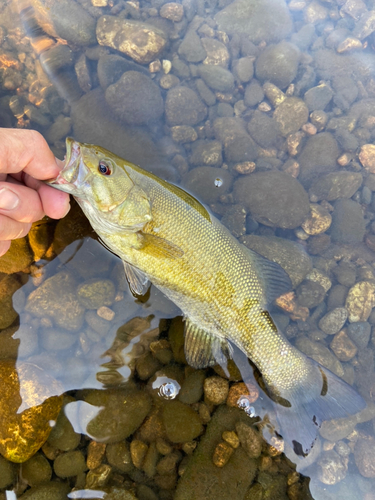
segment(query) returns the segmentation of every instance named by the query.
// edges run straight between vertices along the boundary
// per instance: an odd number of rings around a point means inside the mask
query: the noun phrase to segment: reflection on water
[[[47,220],[34,225],[28,237],[13,242],[10,252],[0,259],[0,381],[0,498],[93,498],[155,500],[308,498],[373,500],[375,483],[374,390],[375,258],[375,150],[374,146],[375,98],[374,13],[371,2],[352,0],[334,2],[265,0],[140,0],[30,0],[19,2],[3,0],[0,4],[0,126],[34,128],[43,133],[57,157],[64,157],[66,136],[100,145],[170,181],[180,183],[203,201],[243,244],[285,267],[292,280],[295,291],[280,298],[272,315],[280,329],[299,349],[357,388],[369,405],[360,415],[324,423],[313,451],[305,458],[298,457],[275,433],[274,407],[257,383],[245,355],[234,349],[234,364],[197,371],[185,364],[183,326],[179,309],[153,287],[140,299],[129,292],[120,261],[99,244],[77,205],[61,222]]]

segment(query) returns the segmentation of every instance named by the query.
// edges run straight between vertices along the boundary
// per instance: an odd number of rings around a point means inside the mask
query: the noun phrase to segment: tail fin
[[[347,417],[361,411],[366,405],[364,400],[352,387],[337,376],[308,357],[307,361],[311,364],[311,376],[304,382],[289,392],[287,399],[291,406],[284,406],[275,403],[276,414],[280,425],[283,438],[290,444],[297,455],[306,456],[310,451],[317,437],[320,426],[324,420]]]

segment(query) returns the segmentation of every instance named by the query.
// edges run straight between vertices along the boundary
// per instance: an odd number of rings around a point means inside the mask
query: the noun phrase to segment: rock
[[[333,450],[329,450],[322,453],[322,454],[317,463],[320,468],[318,475],[319,480],[324,484],[333,485],[345,479],[347,471],[347,467],[342,462],[339,455]]]
[[[324,232],[331,226],[332,218],[328,210],[324,207],[320,205],[316,204],[310,204],[310,214],[308,218],[301,224],[302,229],[309,235],[316,235]]]
[[[370,339],[371,333],[371,325],[366,321],[358,321],[360,322],[351,323],[348,327],[348,335],[350,338],[359,349],[365,349],[368,345]]]
[[[160,173],[159,167],[163,164],[163,172],[165,172],[164,162],[158,149],[148,133],[139,127],[131,126],[125,126],[114,120],[112,112],[105,100],[103,91],[99,88],[85,94],[78,102],[73,105],[71,116],[72,116],[74,137],[79,141],[94,144],[99,144],[105,148],[135,164],[140,165],[155,174]]]
[[[167,120],[170,125],[195,125],[202,121],[207,116],[207,108],[195,92],[187,87],[181,86],[177,86],[168,91],[165,104],[165,111]]]
[[[248,131],[253,139],[263,148],[269,148],[275,146],[277,140],[280,135],[280,129],[278,123],[267,115],[257,110],[253,114],[252,118],[248,124]]]
[[[192,30],[188,30],[180,45],[178,49],[178,54],[188,62],[193,63],[197,63],[202,61],[206,58],[207,54],[202,44],[199,36]]]
[[[71,451],[76,449],[80,442],[81,438],[81,434],[75,432],[72,425],[70,421],[67,417],[64,409],[66,405],[75,401],[74,397],[68,396],[64,396],[63,405],[63,410],[59,414],[57,418],[56,423],[49,434],[47,442],[52,446],[60,450],[65,451]]]
[[[236,78],[242,83],[246,83],[250,81],[253,77],[254,73],[253,59],[250,57],[242,57],[236,61],[233,65],[233,71]]]
[[[48,17],[49,23],[42,23],[45,30],[53,36],[57,35],[73,45],[83,46],[94,45],[96,42],[95,30],[96,22],[94,18],[90,15],[86,9],[73,0],[62,0],[56,3],[48,1]],[[51,21],[55,31],[49,31],[48,24],[51,26]]]
[[[18,364],[16,370],[14,361],[0,360],[0,384],[2,388],[2,403],[0,409],[0,453],[7,459],[13,462],[20,463],[24,462],[34,455],[45,442],[51,430],[50,421],[55,420],[60,411],[62,403],[62,396],[59,396],[63,391],[59,383],[48,374],[36,366],[28,363]]]
[[[298,286],[312,269],[312,263],[310,257],[298,243],[283,238],[252,235],[247,235],[240,239],[244,245],[270,260],[278,263],[287,273],[291,279],[293,287]]]
[[[47,224],[42,222],[43,223],[37,222],[32,224],[32,226],[28,234],[28,240],[29,244],[34,256],[34,261],[38,261],[44,257],[52,241],[51,227]],[[70,128],[69,129],[64,136],[68,135]]]
[[[331,236],[332,241],[336,243],[349,244],[356,244],[362,242],[365,232],[365,222],[361,208],[361,206],[356,202],[350,199],[338,199],[335,203],[332,215]]]
[[[118,469],[122,472],[128,473],[133,470],[134,466],[133,466],[130,453],[129,444],[126,440],[112,444],[108,444],[106,448],[106,456],[109,464]]]
[[[188,172],[183,178],[183,187],[197,196],[197,198],[203,202],[208,204],[217,202],[221,195],[228,193],[232,189],[233,180],[232,176],[228,170],[212,167],[197,167]]]
[[[122,19],[114,16],[104,15],[99,18],[97,22],[96,32],[98,44],[110,47],[124,53],[140,64],[146,64],[158,58],[164,49],[167,42],[167,36],[164,31],[144,22],[130,19]]]
[[[221,166],[222,162],[222,146],[220,142],[215,140],[198,140],[192,147],[191,155],[189,161],[191,165],[198,166],[204,165],[209,166],[217,167]]]
[[[183,382],[178,397],[179,401],[185,404],[193,404],[198,402],[201,398],[203,394],[203,383],[205,379],[205,372],[198,370],[194,370],[191,374],[186,377]]]
[[[191,441],[200,435],[203,431],[203,427],[199,415],[189,406],[184,404],[179,401],[170,401],[163,406],[162,419],[168,439],[173,443],[181,443]]]
[[[315,87],[310,88],[304,95],[304,100],[310,112],[316,110],[324,110],[331,100],[333,96],[333,92],[331,88],[325,83],[321,83],[321,84]]]
[[[212,460],[214,451],[221,440],[223,432],[229,429],[233,430],[238,422],[249,422],[249,417],[243,412],[237,408],[222,406],[217,409],[208,425],[205,433],[202,437],[193,455],[188,462],[185,472],[179,480],[174,498],[176,500],[190,500],[194,498],[203,498],[207,500],[216,500],[221,499],[243,500],[249,487],[255,478],[257,468],[256,461],[249,457],[242,446],[234,450],[228,462],[222,467],[215,466]]]
[[[372,309],[375,305],[375,286],[373,283],[366,281],[362,281],[355,284],[349,291],[346,299],[345,306],[348,312],[348,318],[351,323],[362,321],[366,321],[370,316]]]
[[[215,95],[209,88],[202,79],[196,79],[196,87],[202,100],[209,106],[213,106],[216,102],[216,97]]]
[[[66,483],[52,481],[47,484],[37,486],[32,488],[28,490],[18,498],[21,500],[42,500],[47,499],[52,500],[66,500],[68,494],[71,490],[70,484]]]
[[[224,404],[226,400],[228,395],[229,387],[228,381],[220,377],[216,376],[212,376],[205,379],[204,384],[204,390],[205,400],[210,404],[217,405]]]
[[[240,422],[235,425],[237,435],[242,446],[250,458],[257,458],[261,455],[263,439],[260,433],[254,428],[242,422]]]
[[[365,169],[366,170],[371,173],[375,173],[375,145],[371,144],[364,144],[361,148],[359,155],[359,159],[361,163]]]
[[[11,245],[8,251],[4,255],[0,257],[0,273],[12,274],[23,270],[27,268],[34,260],[34,258],[26,239],[27,238],[19,238],[11,241]]]
[[[228,443],[224,442],[220,442],[216,447],[214,451],[212,460],[215,466],[218,467],[224,467],[228,462],[233,453],[234,449]]]
[[[339,265],[332,270],[332,271],[336,278],[338,282],[342,285],[349,287],[354,285],[356,280],[356,267],[352,263],[348,263],[343,261],[341,261]]]
[[[164,103],[158,86],[147,76],[137,71],[126,71],[118,81],[107,88],[105,94],[105,98],[108,104],[120,120],[126,124],[144,125],[159,119],[163,113],[164,109]]]
[[[114,301],[116,290],[112,281],[103,279],[91,279],[79,285],[77,292],[77,297],[79,301],[85,309],[97,309],[102,306],[110,306]]]
[[[299,337],[296,342],[296,347],[308,356],[312,358],[323,366],[327,368],[340,377],[344,376],[344,371],[341,364],[328,348],[317,342],[314,342],[309,339],[305,337]]]
[[[105,90],[111,85],[117,82],[124,73],[130,71],[137,71],[145,75],[149,75],[149,71],[142,66],[127,59],[121,56],[113,54],[104,54],[99,57],[97,68],[97,73],[101,87]]]
[[[316,282],[307,279],[299,285],[296,291],[298,304],[303,307],[314,308],[324,300],[326,292],[322,285]]]
[[[308,109],[302,99],[295,97],[287,97],[282,103],[277,106],[274,112],[273,117],[279,126],[281,135],[285,137],[292,133],[296,132],[308,121]]]
[[[106,443],[113,443],[121,441],[125,439],[135,432],[141,424],[151,409],[151,404],[150,397],[144,392],[134,390],[112,389],[108,389],[104,391],[98,390],[87,391],[84,398],[87,403],[95,407],[100,407],[98,414],[91,419],[87,424],[82,426],[90,437],[95,440]],[[85,408],[83,408],[80,418],[82,422],[87,422],[87,418],[85,414]]]
[[[0,487],[1,489],[5,489],[6,487],[11,486],[16,476],[16,473],[15,466],[10,462],[1,456],[0,457]]]
[[[341,172],[334,172],[321,177],[314,182],[309,190],[309,195],[314,197],[314,201],[318,201],[322,200],[333,201],[339,198],[351,198],[361,185],[363,180],[362,174],[355,172],[339,171]]]
[[[54,328],[44,328],[40,333],[42,347],[47,351],[62,351],[70,348],[78,340],[76,335],[66,332],[66,331]]]
[[[332,350],[336,356],[340,361],[346,362],[353,358],[356,354],[358,349],[348,336],[343,329],[336,334],[331,343],[330,346]]]
[[[218,29],[224,31],[229,35],[246,35],[253,43],[258,43],[263,40],[267,42],[278,41],[285,38],[291,32],[292,26],[292,22],[286,5],[284,1],[274,0],[258,1],[260,0],[236,0],[218,13],[214,18],[218,25]]]
[[[230,92],[234,87],[234,78],[231,72],[225,68],[217,65],[207,64],[203,64],[198,66],[198,71],[200,76],[204,81],[211,89],[221,92]]]
[[[361,475],[368,478],[375,478],[375,437],[369,436],[365,438],[360,438],[357,442],[354,449],[354,456],[355,462]]]
[[[222,117],[216,119],[213,125],[216,139],[222,142],[224,149],[225,158],[228,163],[238,163],[248,161],[252,161],[257,157],[258,151],[256,144],[245,130],[245,126],[242,119],[230,117]]]
[[[278,44],[268,46],[260,55],[256,61],[255,71],[257,78],[263,82],[271,82],[281,89],[286,88],[295,78],[297,74],[300,57],[300,52],[298,48],[290,42],[283,41]]]
[[[38,328],[36,328],[31,325],[25,324],[21,324],[16,331],[12,336],[13,339],[19,339],[20,341],[18,349],[18,359],[27,358],[33,354],[37,350],[38,346]],[[4,338],[2,341],[3,348],[4,346]]]
[[[77,302],[76,287],[76,282],[72,275],[66,271],[62,271],[43,282],[40,286],[29,295],[25,308],[25,310],[33,314],[38,317],[49,317],[53,319],[56,325],[70,331],[75,331],[79,330],[83,323],[84,317],[84,308]]]
[[[257,81],[253,81],[248,85],[246,87],[244,97],[244,102],[247,106],[252,107],[253,107],[259,104],[264,98],[264,92],[262,88]]]
[[[0,275],[0,329],[4,329],[10,326],[14,322],[18,315],[13,306],[13,294],[21,287],[21,283],[13,276],[9,275]]]
[[[289,175],[279,171],[275,170],[267,172],[258,172],[249,175],[236,181],[234,187],[234,195],[236,203],[243,204],[246,209],[251,212],[252,217],[259,222],[268,226],[286,228],[294,228],[299,226],[307,216],[310,210],[308,196],[305,190],[297,180]]]
[[[300,171],[299,180],[304,186],[309,187],[314,180],[325,174],[333,171],[337,169],[337,165],[336,161],[339,154],[338,144],[330,132],[322,132],[309,138],[297,159],[300,166]]]
[[[323,422],[319,432],[322,437],[327,440],[332,442],[336,442],[340,440],[348,437],[353,431],[357,423],[356,417],[350,416],[351,417],[337,419],[327,420]]]
[[[182,144],[196,141],[198,137],[197,133],[193,127],[186,125],[176,125],[178,126],[171,127],[171,136],[174,141]]]
[[[347,309],[343,308],[335,308],[322,317],[319,322],[319,327],[322,331],[328,335],[333,335],[340,331],[347,319],[348,315]]]
[[[62,454],[57,457],[54,462],[54,471],[57,476],[63,478],[71,477],[76,476],[84,472],[87,468],[84,455],[81,451],[77,450],[78,451],[70,451]]]
[[[201,42],[208,56],[204,59],[203,64],[210,65],[217,65],[227,68],[229,63],[230,57],[227,47],[221,42],[213,38],[202,38]]]
[[[163,4],[160,10],[160,16],[166,19],[168,19],[174,22],[179,22],[181,21],[184,14],[184,7],[178,3],[174,2],[168,2],[168,3]]]

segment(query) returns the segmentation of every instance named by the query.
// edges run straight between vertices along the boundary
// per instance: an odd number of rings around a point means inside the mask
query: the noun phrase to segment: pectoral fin
[[[143,252],[158,258],[178,258],[182,257],[184,253],[178,246],[171,242],[159,237],[152,234],[146,233],[142,233],[143,240],[143,244],[141,250]]]
[[[186,319],[185,334],[185,356],[188,364],[197,369],[205,368],[216,364],[225,365],[228,359],[232,357],[232,353],[231,348],[227,341],[216,336],[210,333],[191,322],[189,319]]]
[[[148,279],[145,274],[135,267],[131,265],[127,262],[123,261],[125,273],[128,282],[132,292],[138,295],[144,295],[146,292],[149,285]]]

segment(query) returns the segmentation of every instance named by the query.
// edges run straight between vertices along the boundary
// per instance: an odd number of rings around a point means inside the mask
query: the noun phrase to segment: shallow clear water
[[[109,498],[149,500],[241,499],[374,499],[375,290],[375,152],[372,148],[375,119],[375,57],[373,52],[374,12],[372,3],[353,0],[332,2],[264,0],[181,0],[175,1],[47,0],[20,2],[0,0],[0,127],[33,128],[42,133],[57,157],[64,158],[66,136],[100,145],[193,193],[244,245],[281,264],[293,279],[294,295],[285,296],[271,311],[276,323],[294,345],[354,386],[369,405],[359,416],[325,424],[309,456],[300,459],[273,433],[274,406],[257,384],[246,356],[235,349],[228,376],[220,366],[198,371],[188,366],[184,357],[182,312],[152,285],[143,298],[131,295],[120,260],[101,245],[76,203],[62,221],[44,220],[34,225],[28,237],[13,243],[10,252],[0,259],[0,376],[1,380],[0,435],[0,498]]]

